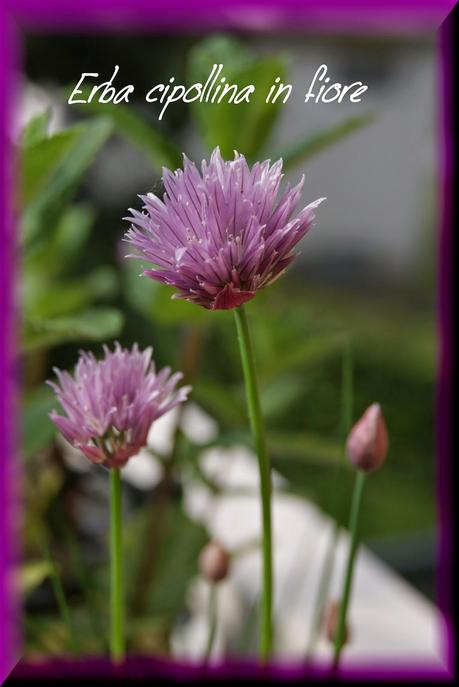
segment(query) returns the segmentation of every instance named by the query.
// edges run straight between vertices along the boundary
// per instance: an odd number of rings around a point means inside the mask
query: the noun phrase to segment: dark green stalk
[[[113,663],[119,664],[124,660],[125,652],[123,625],[124,616],[123,581],[122,538],[121,483],[120,469],[110,469],[110,566],[111,598],[111,625],[110,652]]]
[[[365,472],[359,471],[356,475],[352,499],[349,527],[350,545],[342,594],[340,602],[338,623],[335,635],[335,642],[333,667],[335,674],[338,668],[342,649],[345,641],[347,612],[351,596],[354,568],[359,541],[358,534],[358,526],[363,492],[365,481]]]
[[[272,561],[271,501],[271,494],[272,490],[270,461],[267,449],[265,431],[261,407],[254,358],[247,318],[244,308],[240,306],[234,310],[246,390],[247,403],[251,427],[258,459],[260,483],[263,532],[262,536],[263,546],[263,586],[260,643],[260,653],[263,661],[267,661],[271,655],[273,636],[272,613],[273,578]]]

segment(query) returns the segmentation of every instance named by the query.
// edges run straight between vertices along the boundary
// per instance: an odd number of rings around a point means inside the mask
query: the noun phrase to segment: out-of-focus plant
[[[21,170],[21,185],[18,200],[22,217],[20,241],[21,259],[21,348],[24,360],[25,386],[23,433],[23,450],[26,457],[48,444],[53,435],[52,425],[47,419],[52,393],[41,385],[45,373],[48,352],[55,346],[68,342],[103,341],[119,334],[124,319],[117,308],[94,305],[97,301],[111,299],[117,291],[117,279],[114,269],[103,265],[81,278],[71,275],[75,264],[84,254],[94,218],[94,210],[85,202],[71,202],[88,169],[112,131],[109,119],[98,118],[51,135],[47,134],[51,111],[34,118],[26,127],[20,140],[19,155]]]
[[[355,482],[352,497],[349,525],[349,532],[350,542],[341,598],[339,602],[339,610],[334,639],[334,650],[333,669],[336,674],[338,670],[342,650],[346,640],[346,626],[347,614],[351,596],[355,563],[359,544],[359,534],[360,514],[366,475],[380,468],[385,461],[388,449],[388,434],[383,415],[379,404],[373,403],[354,426],[351,431],[347,440],[346,449],[349,460],[356,470]]]
[[[118,309],[96,304],[113,298],[117,290],[117,275],[111,267],[102,266],[80,277],[73,269],[82,257],[88,241],[95,213],[87,203],[73,201],[83,179],[112,130],[110,120],[97,118],[49,136],[48,130],[51,111],[46,111],[28,123],[18,144],[21,178],[17,201],[21,215],[20,247],[21,255],[21,352],[24,372],[22,438],[22,446],[27,504],[25,530],[25,555],[42,555],[44,546],[48,546],[46,512],[62,485],[63,475],[58,463],[48,459],[55,430],[48,417],[52,402],[52,391],[43,386],[50,352],[53,348],[67,342],[100,341],[119,335],[124,317]],[[66,626],[69,617],[57,566],[51,559],[36,562],[32,576],[29,562],[25,564],[24,573],[29,593],[48,576],[37,572],[48,571],[60,609],[64,612]]]

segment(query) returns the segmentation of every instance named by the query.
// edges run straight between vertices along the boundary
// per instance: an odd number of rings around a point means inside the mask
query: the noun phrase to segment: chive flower
[[[135,343],[131,350],[124,349],[116,342],[113,352],[104,346],[104,358],[97,361],[92,353],[81,352],[73,376],[67,372],[54,368],[58,383],[49,381],[65,414],[60,416],[55,410],[50,413],[50,418],[70,444],[82,451],[91,462],[111,468],[120,468],[146,444],[149,430],[154,421],[185,400],[191,387],[175,388],[183,374],[179,373],[172,374],[169,367],[156,372],[150,346],[142,352]]]
[[[143,275],[176,288],[178,292],[172,297],[188,300],[211,310],[235,308],[252,299],[259,290],[274,282],[285,270],[295,258],[294,248],[310,228],[315,216],[314,212],[323,197],[309,204],[294,216],[304,181],[304,176],[294,188],[288,187],[279,195],[282,172],[282,159],[271,165],[269,160],[249,166],[244,156],[237,153],[232,161],[224,161],[217,146],[208,162],[203,160],[200,172],[194,163],[184,157],[184,168],[173,172],[163,168],[163,181],[166,192],[161,200],[151,192],[140,197],[144,204],[142,212],[130,208],[131,216],[125,218],[132,224],[124,239],[141,253],[127,257],[144,258],[153,267],[144,271]]]

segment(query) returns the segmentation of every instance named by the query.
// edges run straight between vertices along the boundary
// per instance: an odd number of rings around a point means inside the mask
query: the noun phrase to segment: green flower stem
[[[111,625],[110,652],[113,663],[119,664],[124,660],[125,652],[123,625],[123,597],[122,552],[122,523],[121,500],[121,478],[119,469],[110,469],[110,478],[110,561],[111,601]]]
[[[217,585],[213,583],[210,588],[208,611],[208,618],[209,630],[206,648],[204,656],[204,662],[206,663],[209,661],[214,643],[217,624]]]
[[[315,602],[310,636],[306,651],[306,659],[310,661],[315,650],[323,621],[326,603],[328,599],[331,580],[335,563],[336,551],[342,518],[342,504],[338,500],[343,471],[345,467],[346,444],[347,437],[352,425],[353,405],[353,367],[352,344],[351,339],[347,336],[343,349],[341,379],[341,417],[340,421],[341,429],[340,435],[342,450],[342,459],[335,467],[333,481],[333,487],[330,492],[333,500],[330,504],[330,510],[334,515],[332,528],[322,566],[318,590]]]
[[[346,621],[348,608],[351,594],[355,560],[358,548],[358,527],[363,491],[365,483],[365,472],[359,471],[356,475],[352,499],[349,527],[350,539],[350,545],[344,582],[343,590],[340,602],[339,615],[337,627],[335,634],[333,668],[336,673],[339,664],[341,653],[344,643],[346,631]]]
[[[259,466],[263,531],[262,539],[263,545],[263,587],[260,644],[260,654],[263,661],[267,661],[271,655],[273,634],[272,617],[273,572],[272,565],[271,497],[272,490],[270,461],[267,450],[264,424],[262,414],[250,334],[245,309],[241,306],[234,310],[244,377],[245,381],[247,404],[249,413],[251,428],[254,439]]]

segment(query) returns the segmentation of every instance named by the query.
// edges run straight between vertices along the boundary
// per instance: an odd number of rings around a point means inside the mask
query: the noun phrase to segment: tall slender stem
[[[347,563],[342,596],[340,602],[338,623],[335,635],[335,642],[333,668],[336,673],[338,668],[342,649],[344,643],[346,631],[346,623],[347,613],[351,595],[354,567],[358,546],[358,527],[360,511],[365,480],[365,472],[359,471],[356,475],[352,499],[349,527],[350,539],[350,544]]]
[[[315,601],[310,635],[306,651],[306,659],[310,660],[314,652],[322,624],[336,557],[336,548],[338,541],[342,518],[342,506],[339,487],[344,469],[347,437],[352,425],[353,403],[353,368],[352,345],[351,339],[347,336],[343,350],[341,376],[341,401],[340,438],[342,449],[342,459],[335,465],[333,480],[333,487],[330,491],[331,496],[330,511],[333,516],[333,521],[331,531],[321,569],[318,589]]]
[[[209,625],[209,629],[207,642],[204,657],[204,662],[207,663],[210,659],[214,643],[217,625],[217,585],[212,582],[209,592],[208,619]]]
[[[124,604],[123,595],[122,542],[121,484],[120,469],[110,469],[110,476],[110,554],[111,604],[111,629],[110,648],[112,661],[117,664],[123,661],[125,653],[123,626]]]
[[[268,660],[272,649],[273,632],[272,617],[273,573],[272,566],[271,497],[272,486],[270,461],[267,450],[265,431],[260,401],[253,352],[247,318],[244,308],[240,306],[234,310],[243,370],[245,382],[247,402],[251,427],[258,459],[260,481],[263,534],[262,538],[263,548],[263,587],[261,629],[260,638],[260,653],[263,661]]]

